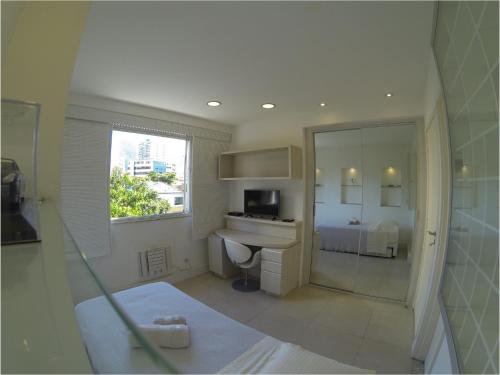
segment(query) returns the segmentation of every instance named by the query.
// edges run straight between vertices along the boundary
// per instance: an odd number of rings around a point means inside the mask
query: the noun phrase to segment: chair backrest
[[[252,251],[246,246],[234,241],[227,239],[224,240],[225,244],[227,253],[231,261],[236,264],[243,263],[249,260],[252,256]]]

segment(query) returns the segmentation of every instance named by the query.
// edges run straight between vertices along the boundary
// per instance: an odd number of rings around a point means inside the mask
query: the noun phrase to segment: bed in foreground
[[[346,365],[310,352],[295,345],[284,343],[229,318],[194,299],[167,283],[157,282],[129,289],[112,295],[136,324],[149,324],[154,316],[179,314],[186,317],[191,333],[191,345],[184,349],[158,349],[173,368],[182,373],[341,373],[372,373],[374,372]],[[112,310],[104,297],[98,297],[80,303],[76,307],[76,312],[83,338],[94,369],[98,373],[154,373],[158,372],[142,349],[131,348],[128,339],[128,329]]]

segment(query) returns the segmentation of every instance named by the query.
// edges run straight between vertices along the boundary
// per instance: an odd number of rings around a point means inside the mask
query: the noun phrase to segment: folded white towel
[[[150,339],[155,344],[164,348],[171,348],[175,349],[188,347],[190,342],[190,334],[188,325],[178,324],[173,324],[171,325],[139,325],[139,329],[143,335]],[[136,348],[141,346],[131,331],[129,334],[129,342],[132,347]]]
[[[159,316],[154,318],[153,323],[153,324],[162,325],[182,324],[186,325],[187,324],[186,319],[184,316],[180,315],[169,315],[165,316]]]

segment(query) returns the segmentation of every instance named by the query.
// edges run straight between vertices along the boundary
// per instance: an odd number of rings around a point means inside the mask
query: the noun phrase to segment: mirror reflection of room
[[[38,241],[38,227],[36,193],[35,153],[39,111],[39,106],[31,103],[2,99],[1,108],[1,166],[2,202],[1,206],[2,228],[1,241],[2,245],[32,242]]]
[[[362,144],[361,129],[315,133],[316,182],[315,195],[315,227],[316,239],[312,259],[312,266],[310,279],[312,283],[320,285],[349,291],[353,291],[355,283],[359,242],[359,230],[362,217],[363,186],[362,161]]]
[[[311,281],[316,284],[362,294],[405,301],[410,277],[412,238],[416,190],[416,145],[413,125],[399,125],[319,133],[315,134],[316,181],[315,188],[315,246],[311,272]]]

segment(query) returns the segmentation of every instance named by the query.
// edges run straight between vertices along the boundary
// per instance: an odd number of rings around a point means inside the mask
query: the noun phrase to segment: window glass
[[[189,149],[187,140],[183,139],[125,131],[114,130],[112,136],[111,158],[110,165],[110,215],[112,219],[130,217],[145,217],[189,212],[189,208],[185,205],[188,183],[187,153]]]

